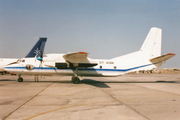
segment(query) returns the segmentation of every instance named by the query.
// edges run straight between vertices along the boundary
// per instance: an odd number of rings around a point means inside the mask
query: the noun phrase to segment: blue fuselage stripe
[[[136,69],[148,66],[149,66],[154,64],[147,64],[148,65],[144,65],[136,67],[125,69],[106,69],[92,68],[78,68],[78,71],[112,71],[121,72],[125,72]],[[76,70],[74,69],[60,69],[48,67],[36,67],[32,70]],[[25,67],[5,67],[5,69],[21,69],[22,70],[27,68]],[[153,63],[156,64],[158,63]]]

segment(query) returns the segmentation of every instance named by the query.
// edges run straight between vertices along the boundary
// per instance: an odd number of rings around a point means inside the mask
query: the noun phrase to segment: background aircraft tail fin
[[[26,56],[25,58],[33,57],[38,56],[41,54],[43,55],[45,44],[47,40],[47,38],[39,38],[38,42],[37,42],[31,50]]]
[[[161,55],[161,46],[162,34],[162,30],[160,28],[156,28],[154,27],[152,28],[151,28],[142,46],[140,50],[141,51],[143,52],[145,58],[150,59],[157,57]]]

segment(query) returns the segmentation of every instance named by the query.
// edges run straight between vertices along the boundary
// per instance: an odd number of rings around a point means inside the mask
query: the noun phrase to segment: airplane
[[[19,62],[25,62],[17,58],[0,58],[0,74],[1,73],[4,75],[6,73],[8,72],[3,68],[7,65],[13,64]],[[27,54],[25,58],[34,57],[37,55],[33,52],[36,52],[33,50],[37,49],[41,49],[40,48],[42,45],[42,49],[43,51],[47,38],[39,38],[38,42],[37,42],[30,52]]]
[[[110,59],[92,59],[88,57],[88,53],[86,52],[76,52],[64,54],[42,54],[45,53],[41,50],[40,49],[37,55],[36,53],[36,57],[32,56],[27,57],[20,59],[21,61],[5,66],[5,70],[19,74],[18,82],[23,82],[23,78],[20,76],[26,74],[39,76],[37,75],[51,75],[68,76],[72,76],[72,80],[71,78],[72,83],[76,84],[80,83],[79,75],[80,76],[86,76],[109,77],[113,77],[123,75],[128,73],[131,72],[143,70],[152,70],[156,68],[161,66],[165,61],[174,56],[176,55],[172,53],[164,54],[166,55],[161,55],[162,30],[159,28],[154,27],[150,29],[150,30],[142,46],[138,51],[128,54]]]

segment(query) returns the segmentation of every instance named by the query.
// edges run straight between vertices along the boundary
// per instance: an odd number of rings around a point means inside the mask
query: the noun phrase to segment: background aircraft
[[[32,56],[27,56],[16,63],[11,64],[6,66],[5,69],[6,70],[10,72],[13,72],[20,75],[19,76],[18,81],[20,82],[24,81],[20,74],[42,75],[55,75],[68,76],[72,76],[72,81],[75,85],[76,84],[80,82],[80,80],[78,76],[95,76],[106,77],[117,76],[125,74],[130,72],[144,70],[151,70],[155,68],[159,67],[168,59],[174,56],[176,54],[170,53],[169,53],[165,55],[161,55],[161,44],[162,30],[154,27],[150,31],[145,40],[140,50],[129,54],[118,57],[117,57],[110,59],[92,59],[87,57],[89,53],[83,52],[79,52],[64,54],[47,54],[43,55],[43,50],[39,50],[38,55],[36,52],[36,57]],[[35,49],[31,49],[33,54],[33,50],[38,51]]]
[[[7,73],[4,69],[4,67],[10,63],[14,62],[18,60],[17,58],[0,58],[0,73],[3,75]]]

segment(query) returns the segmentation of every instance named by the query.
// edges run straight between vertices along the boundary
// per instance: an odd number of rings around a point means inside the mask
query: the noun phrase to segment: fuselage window
[[[102,69],[102,66],[100,66],[100,69]]]
[[[22,62],[25,62],[25,60],[22,60]]]
[[[114,70],[115,69],[118,67],[114,66]]]

